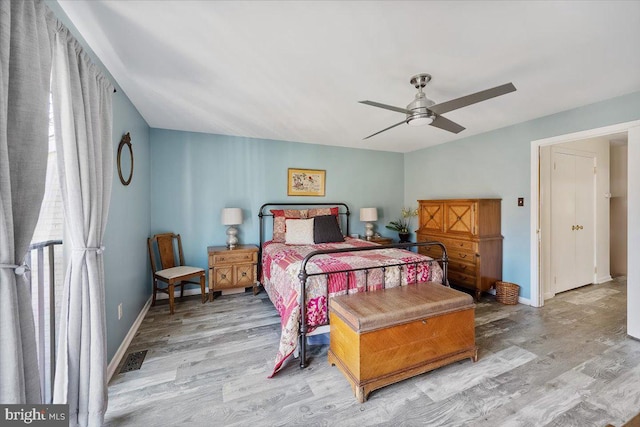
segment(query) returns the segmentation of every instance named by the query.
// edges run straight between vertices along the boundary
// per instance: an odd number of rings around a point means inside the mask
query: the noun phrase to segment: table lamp
[[[243,222],[242,211],[240,208],[223,208],[221,215],[221,221],[223,225],[227,225],[228,227],[226,232],[227,236],[227,247],[231,249],[235,248],[238,244],[238,240],[237,235],[238,231],[235,226],[239,225]]]
[[[365,226],[366,232],[365,230],[365,235],[367,240],[371,240],[374,234],[374,229],[373,231],[374,226],[373,222],[377,221],[378,218],[377,213],[377,208],[373,207],[368,208],[360,208],[360,221],[367,222]]]

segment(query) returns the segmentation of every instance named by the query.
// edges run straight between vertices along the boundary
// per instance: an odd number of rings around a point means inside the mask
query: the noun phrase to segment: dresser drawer
[[[442,250],[439,246],[433,245],[435,246],[424,246],[418,247],[418,252],[422,255],[428,256],[432,258],[437,259],[442,257]]]
[[[448,279],[454,284],[466,287],[476,288],[477,280],[475,275],[471,274],[467,274],[457,271],[449,269],[448,274]]]
[[[451,260],[450,258],[448,265],[448,271],[456,271],[461,273],[475,275],[477,272],[477,264],[467,263],[462,261],[456,260]]]
[[[448,256],[450,261],[459,261],[472,264],[477,264],[477,258],[476,253],[454,249],[452,250],[448,250]]]
[[[418,241],[422,242],[425,241],[436,241],[442,243],[446,248],[450,257],[453,251],[456,251],[474,253],[474,254],[478,252],[478,246],[477,242],[470,240],[454,239],[444,238],[427,234],[422,234],[418,233]],[[440,248],[435,246],[427,247],[426,250],[433,251],[429,253],[441,254]]]
[[[210,254],[210,265],[230,264],[255,261],[256,253],[247,251],[245,252],[233,252],[231,251],[227,253],[217,254]]]
[[[440,239],[439,241],[443,243],[449,252],[456,250],[459,250],[471,252],[477,252],[478,246],[475,241],[468,240],[446,239]]]

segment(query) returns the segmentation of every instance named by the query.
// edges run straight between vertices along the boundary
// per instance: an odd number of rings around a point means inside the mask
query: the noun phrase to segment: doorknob
[[[578,226],[577,227],[578,230],[582,230],[584,227],[580,225]]]
[[[577,229],[578,228],[574,225],[572,225],[572,229],[571,227],[572,231],[573,231]]]

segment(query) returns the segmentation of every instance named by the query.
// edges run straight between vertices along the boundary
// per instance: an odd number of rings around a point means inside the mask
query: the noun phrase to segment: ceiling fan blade
[[[457,134],[466,128],[452,121],[441,116],[437,116],[433,122],[429,125]]]
[[[362,139],[364,140],[370,138],[383,132],[393,128],[402,124],[406,122],[406,120],[404,120],[400,122],[386,128],[373,134]]]
[[[441,114],[461,108],[499,96],[515,91],[517,90],[511,82],[503,85],[458,98],[428,107],[430,108],[428,109],[437,114]]]
[[[359,103],[362,103],[368,105],[385,109],[401,113],[408,114],[412,114],[412,112],[411,111],[404,108],[396,107],[385,104],[380,103],[366,100],[367,101],[359,101]]]

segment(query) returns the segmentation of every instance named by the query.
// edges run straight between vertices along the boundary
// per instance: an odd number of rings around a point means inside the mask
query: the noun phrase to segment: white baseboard
[[[130,344],[146,315],[151,305],[151,296],[143,307],[141,311],[112,359],[107,367],[107,383],[109,383],[117,368],[125,354]]]
[[[607,275],[607,276],[597,278],[597,284],[601,284],[612,280],[613,279],[611,275]]]

